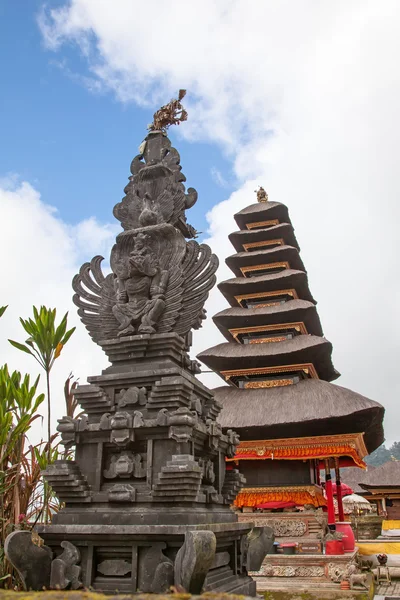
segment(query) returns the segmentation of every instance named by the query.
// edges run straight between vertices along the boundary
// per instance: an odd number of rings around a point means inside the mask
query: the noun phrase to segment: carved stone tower
[[[214,283],[218,261],[207,246],[194,241],[196,231],[186,222],[185,211],[197,201],[197,192],[191,188],[185,190],[179,155],[163,130],[153,129],[147,136],[131,166],[131,175],[123,200],[114,207],[114,214],[124,227],[111,251],[110,263],[112,272],[104,277],[101,268],[102,257],[97,256],[83,266],[73,280],[74,298],[81,319],[93,340],[102,347],[112,364],[99,375],[88,377],[88,385],[80,385],[74,393],[86,414],[78,420],[64,417],[58,427],[67,450],[75,446],[75,460],[58,460],[47,469],[45,477],[65,506],[53,519],[51,525],[39,525],[36,529],[57,558],[51,565],[51,586],[76,587],[80,584],[68,574],[70,566],[65,559],[66,548],[75,552],[75,562],[81,565],[81,584],[108,592],[164,592],[172,585],[196,593],[202,589],[255,594],[255,585],[246,568],[255,569],[267,550],[266,530],[253,531],[249,539],[251,524],[239,522],[229,507],[243,483],[239,471],[225,471],[225,458],[234,456],[238,438],[231,429],[224,434],[216,420],[221,408],[211,392],[195,378],[199,363],[190,360],[191,330],[200,327],[205,316],[204,303]]]

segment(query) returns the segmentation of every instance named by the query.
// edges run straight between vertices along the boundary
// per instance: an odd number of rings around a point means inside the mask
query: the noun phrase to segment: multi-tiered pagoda
[[[257,194],[257,202],[234,215],[239,230],[228,236],[237,252],[226,260],[235,277],[219,284],[219,288],[231,306],[214,317],[214,322],[228,341],[200,353],[199,358],[228,384],[214,390],[216,400],[223,405],[220,421],[224,429],[234,427],[241,439],[234,461],[246,479],[246,486],[237,496],[235,503],[238,508],[251,507],[270,508],[308,506],[317,508],[328,504],[329,524],[335,524],[331,486],[331,471],[336,468],[340,520],[344,520],[340,495],[340,466],[363,466],[363,457],[379,446],[383,440],[382,420],[384,411],[381,405],[345,388],[330,383],[340,376],[331,362],[332,344],[324,338],[314,299],[309,288],[306,270],[300,257],[299,248],[286,205],[270,201],[261,187]],[[321,467],[326,471],[326,492],[324,496],[320,478]]]

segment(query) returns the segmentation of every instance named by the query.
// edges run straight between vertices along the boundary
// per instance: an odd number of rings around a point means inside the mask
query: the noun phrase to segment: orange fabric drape
[[[235,457],[227,460],[250,460],[279,459],[287,460],[316,459],[321,460],[333,457],[349,456],[353,460],[355,465],[365,469],[365,462],[359,457],[355,448],[348,445],[328,445],[310,446],[288,447],[278,447],[261,449],[253,448],[245,448],[245,441],[242,448],[239,443]]]
[[[258,491],[245,489],[239,493],[234,502],[234,505],[240,508],[244,506],[253,507],[266,502],[293,502],[298,505],[310,504],[316,507],[326,506],[326,500],[322,494],[323,493],[314,493],[303,488],[297,490],[294,488],[286,488],[282,487],[273,489],[263,488]]]

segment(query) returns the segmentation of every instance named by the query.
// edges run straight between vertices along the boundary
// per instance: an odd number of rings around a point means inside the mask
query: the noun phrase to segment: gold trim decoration
[[[286,336],[278,336],[276,337],[255,338],[250,340],[249,340],[248,344],[251,345],[267,343],[275,343],[284,341],[288,340]]]
[[[293,329],[304,335],[308,335],[308,332],[304,322],[294,322],[292,323],[274,324],[262,326],[255,326],[244,328],[234,328],[228,330],[236,341],[239,343],[238,337],[240,334],[253,333],[276,331],[283,331]]]
[[[295,485],[291,486],[257,487],[245,487],[241,489],[241,493],[267,493],[269,492],[274,493],[282,491],[289,491],[306,492],[313,496],[323,496],[323,491],[321,487],[315,485],[303,486],[298,486]]]
[[[246,300],[259,298],[264,299],[272,298],[278,296],[286,295],[290,296],[294,299],[298,299],[298,295],[295,289],[286,289],[282,290],[279,290],[267,292],[257,292],[252,294],[248,294],[233,296],[240,306],[242,300]]]
[[[253,272],[259,270],[271,270],[277,268],[282,267],[285,269],[290,269],[290,266],[288,261],[281,261],[279,262],[272,263],[257,265],[248,266],[244,267],[240,267],[240,271],[241,271],[243,276],[246,276],[246,273],[251,272]]]
[[[267,375],[297,371],[302,371],[306,374],[315,379],[319,379],[316,369],[312,363],[302,363],[300,364],[288,365],[272,367],[256,368],[251,368],[239,370],[229,370],[221,371],[220,373],[228,382],[233,377],[237,376],[256,375]]]
[[[368,453],[364,440],[364,433],[353,433],[349,434],[340,434],[294,438],[287,438],[264,440],[253,440],[240,442],[236,450],[236,456],[228,461],[233,460],[244,460],[271,459],[276,458],[288,460],[299,460],[302,458],[307,458],[306,453],[309,459],[316,458],[322,461],[325,457],[319,455],[314,457],[313,452],[317,455],[319,451],[329,450],[329,455],[325,458],[330,458],[336,455],[345,456],[349,455],[354,459],[358,459],[358,466],[364,467],[362,460]]]
[[[269,202],[268,201],[268,195],[264,188],[261,186],[260,185],[258,190],[256,190],[257,197],[257,201],[261,203]]]
[[[250,381],[245,384],[244,389],[256,389],[269,388],[286,386],[293,385],[293,380],[289,379],[276,379],[278,380],[256,381]]]
[[[255,229],[253,228],[259,227],[266,226],[264,227],[269,227],[280,224],[278,219],[273,219],[275,220],[270,220],[258,222],[247,223],[246,226],[248,230]]]
[[[275,245],[285,245],[284,242],[283,238],[278,238],[280,239],[267,240],[258,242],[254,242],[243,244],[242,245],[245,251],[248,252],[250,248],[259,248]]]

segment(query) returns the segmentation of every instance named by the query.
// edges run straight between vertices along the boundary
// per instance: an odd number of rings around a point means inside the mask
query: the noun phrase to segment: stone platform
[[[268,554],[265,558],[260,571],[251,574],[256,579],[258,591],[264,591],[274,586],[282,587],[306,584],[307,586],[314,585],[319,588],[322,586],[338,590],[340,583],[340,579],[345,572],[348,565],[354,562],[358,551],[342,555],[327,555],[323,554],[309,555],[298,555]]]
[[[237,512],[239,522],[243,523],[252,521],[256,526],[268,526],[272,528],[275,536],[275,540],[281,543],[294,543],[302,545],[314,545],[322,540],[327,526],[327,515],[319,511],[305,511],[300,513],[281,513]]]

